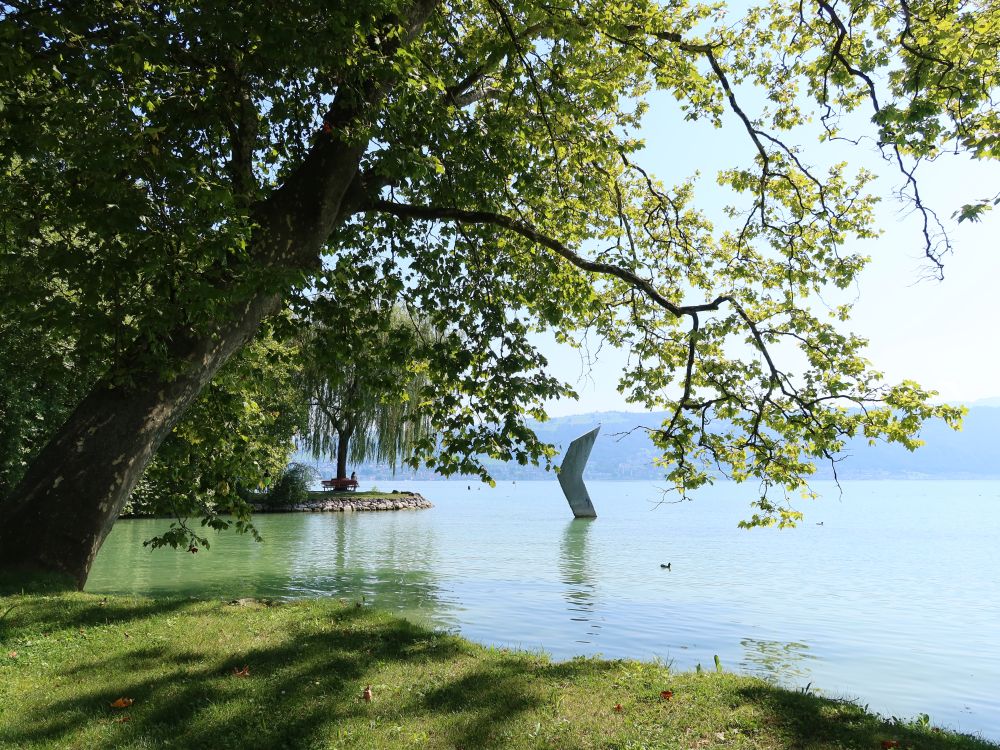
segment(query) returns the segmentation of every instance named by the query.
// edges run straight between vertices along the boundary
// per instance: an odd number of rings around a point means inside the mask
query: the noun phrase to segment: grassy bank
[[[368,748],[644,748],[985,748],[997,746],[913,724],[886,723],[855,706],[782,690],[759,680],[712,672],[676,674],[654,664],[586,659],[554,664],[542,656],[483,648],[457,637],[434,633],[382,613],[337,600],[315,600],[269,606],[261,603],[139,599],[70,593],[0,597],[0,631],[0,748]],[[125,708],[111,707],[121,697],[135,701]],[[362,691],[370,684],[373,700],[365,702]]]

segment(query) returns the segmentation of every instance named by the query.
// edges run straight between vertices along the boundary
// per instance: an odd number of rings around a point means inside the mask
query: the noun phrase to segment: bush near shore
[[[936,730],[919,722],[885,721],[855,705],[782,689],[758,679],[725,673],[675,673],[659,664],[586,658],[553,664],[545,655],[481,647],[454,635],[434,632],[355,602],[327,598],[281,603],[128,598],[72,592],[7,596],[0,599],[0,748],[448,748],[696,748],[934,748],[968,750],[999,747],[974,738]]]

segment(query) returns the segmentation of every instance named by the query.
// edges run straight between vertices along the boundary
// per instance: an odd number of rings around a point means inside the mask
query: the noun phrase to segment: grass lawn
[[[786,691],[760,680],[713,672],[675,674],[658,664],[590,659],[553,663],[541,655],[483,648],[458,637],[436,633],[355,603],[326,599],[277,604],[102,597],[78,592],[0,597],[0,628],[0,747],[5,748],[352,748],[630,748],[991,748],[998,746],[912,724],[887,723],[853,705]],[[111,706],[122,697],[134,701],[124,709]],[[370,684],[372,701],[362,698]]]

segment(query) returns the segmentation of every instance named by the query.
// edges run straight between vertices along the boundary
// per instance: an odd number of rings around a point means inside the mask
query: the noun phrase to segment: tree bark
[[[346,470],[349,452],[349,442],[353,434],[353,425],[338,431],[337,460],[337,479],[347,479],[347,474]]]
[[[259,294],[243,305],[241,315],[209,336],[184,338],[174,344],[171,360],[180,366],[179,375],[171,379],[158,372],[132,373],[128,381],[116,385],[110,377],[99,382],[33,462],[11,498],[3,506],[0,527],[0,568],[17,568],[66,574],[82,589],[95,556],[131,492],[158,447],[186,409],[225,361],[251,338],[260,321],[279,307],[280,296]]]

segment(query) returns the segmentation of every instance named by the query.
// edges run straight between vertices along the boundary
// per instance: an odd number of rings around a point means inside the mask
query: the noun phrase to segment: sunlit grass
[[[14,607],[0,625],[0,748],[465,748],[881,748],[884,741],[902,748],[988,748],[996,745],[911,724],[887,723],[855,706],[783,690],[760,680],[715,672],[674,674],[660,664],[592,659],[553,663],[542,655],[485,648],[352,603],[328,599],[276,604],[140,599],[69,593],[0,597],[0,613]],[[110,706],[118,698],[132,698],[133,705],[119,709]],[[361,699],[370,684],[374,700]],[[234,675],[247,666],[248,677]]]

